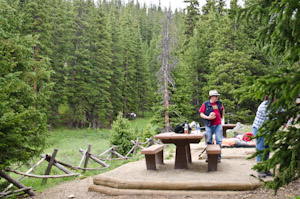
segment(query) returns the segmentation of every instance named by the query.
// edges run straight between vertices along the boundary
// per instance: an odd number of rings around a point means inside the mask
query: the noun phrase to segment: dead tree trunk
[[[160,88],[159,92],[162,93],[165,111],[164,115],[165,127],[164,131],[170,131],[171,128],[170,121],[169,113],[168,112],[171,95],[168,87],[170,83],[174,89],[175,83],[171,76],[171,72],[174,67],[175,67],[176,63],[175,59],[174,58],[171,54],[172,50],[172,46],[174,43],[174,39],[172,38],[171,25],[171,11],[167,12],[167,18],[164,22],[163,27],[163,31],[161,51],[160,60],[161,58],[161,67],[158,73],[158,79],[161,84],[161,88]]]

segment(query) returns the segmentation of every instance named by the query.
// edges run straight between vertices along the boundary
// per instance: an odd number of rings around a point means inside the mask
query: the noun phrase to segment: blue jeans
[[[223,128],[221,124],[219,125],[205,126],[206,134],[206,144],[213,144],[213,134],[215,134],[216,140],[216,145],[217,143],[220,147],[221,148],[223,137]],[[221,153],[219,156],[220,160],[221,158]]]
[[[255,139],[256,143],[256,151],[262,151],[267,148],[269,148],[269,145],[265,145],[264,142],[264,137],[259,137],[261,138]],[[262,157],[263,153],[259,154],[257,157],[256,155],[256,160],[257,162],[261,162],[262,161]],[[254,136],[256,136],[258,132],[258,129],[255,127],[253,127],[253,132]],[[268,160],[269,158],[269,152],[268,152],[265,157],[264,160]]]

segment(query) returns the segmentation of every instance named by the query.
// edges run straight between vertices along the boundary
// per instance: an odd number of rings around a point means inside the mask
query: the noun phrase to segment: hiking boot
[[[270,171],[266,171],[265,174],[267,176],[272,176],[272,173]]]
[[[258,172],[258,177],[262,178],[266,178],[266,174],[263,172]]]

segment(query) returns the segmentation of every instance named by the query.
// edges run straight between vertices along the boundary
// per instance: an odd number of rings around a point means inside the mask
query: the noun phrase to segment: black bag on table
[[[175,127],[174,132],[179,134],[183,134],[184,133],[184,129],[185,123],[186,122],[179,124]],[[189,134],[191,132],[191,128],[189,126],[188,128]]]
[[[183,134],[184,132],[184,127],[185,123],[181,123],[183,124],[179,124],[175,127],[174,132],[177,133]]]

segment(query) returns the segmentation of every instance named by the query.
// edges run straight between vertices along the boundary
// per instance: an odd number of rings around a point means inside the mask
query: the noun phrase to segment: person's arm
[[[210,116],[206,116],[204,113],[200,112],[200,114],[201,118],[209,120],[213,120],[215,117],[211,115]]]

